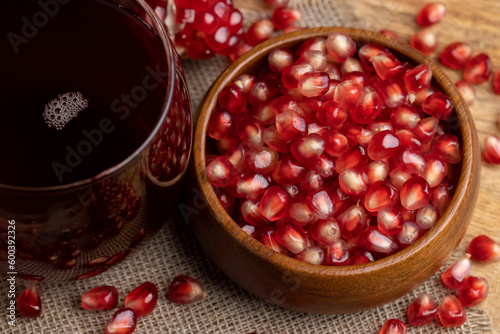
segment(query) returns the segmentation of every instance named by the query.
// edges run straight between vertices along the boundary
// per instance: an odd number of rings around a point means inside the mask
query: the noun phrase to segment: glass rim
[[[133,151],[124,159],[117,163],[90,177],[77,181],[51,186],[36,187],[26,186],[18,186],[0,183],[0,191],[20,193],[55,193],[71,191],[94,184],[120,171],[141,155],[141,154],[151,143],[159,131],[169,111],[173,96],[175,83],[175,62],[174,51],[167,32],[163,23],[150,6],[145,0],[129,0],[138,3],[152,21],[152,27],[161,39],[165,54],[165,59],[169,68],[166,88],[163,109],[160,113],[156,122],[149,132],[147,138],[143,140],[139,147]],[[118,4],[120,3],[115,0],[110,0]]]

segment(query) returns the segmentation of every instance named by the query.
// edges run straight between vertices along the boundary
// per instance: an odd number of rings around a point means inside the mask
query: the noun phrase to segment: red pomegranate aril
[[[226,152],[225,156],[232,164],[237,173],[241,172],[245,166],[245,155],[248,151],[248,148],[245,148],[244,145],[240,144],[227,153]]]
[[[394,168],[389,174],[390,180],[392,185],[399,191],[400,191],[403,185],[406,181],[412,177],[412,174],[400,170],[396,168]]]
[[[417,210],[416,218],[415,222],[422,230],[426,231],[432,228],[436,223],[440,217],[440,215],[439,211],[437,207],[431,204],[429,204]]]
[[[400,193],[400,197],[401,203],[403,207],[409,210],[416,210],[428,204],[431,196],[430,192],[431,190],[426,180],[418,176],[416,176],[411,178],[403,184]]]
[[[346,240],[358,237],[363,231],[366,226],[367,220],[365,211],[362,206],[358,205],[352,205],[345,211],[337,217],[337,220],[341,229],[341,233],[342,237]]]
[[[419,31],[410,37],[410,46],[411,46],[425,55],[428,56],[437,48],[438,42],[438,38],[435,32],[428,28]]]
[[[243,143],[250,147],[259,147],[264,145],[263,134],[264,126],[260,120],[252,116],[247,116],[237,122],[236,127],[236,133],[237,135]]]
[[[371,140],[374,134],[369,130],[363,127],[353,123],[349,122],[345,122],[339,130],[348,138],[350,144],[355,145],[363,145],[365,148]]]
[[[332,57],[339,62],[345,62],[349,58],[353,56],[356,50],[356,44],[352,38],[346,34],[341,32],[330,33],[326,40],[326,48]]]
[[[254,226],[261,227],[269,225],[269,221],[261,213],[260,206],[260,202],[255,202],[251,200],[246,200],[241,203],[240,208],[240,212],[243,219],[248,223]]]
[[[438,208],[440,215],[442,216],[446,209],[449,205],[451,200],[451,197],[447,186],[445,185],[441,184],[436,187],[432,188],[431,197],[431,203]]]
[[[417,110],[413,107],[409,105],[404,104],[400,106],[392,109],[390,115],[390,120],[392,125],[395,130],[406,129],[412,129],[416,127],[421,118]]]
[[[448,288],[453,289],[458,289],[464,280],[468,275],[472,266],[471,260],[468,254],[457,260],[447,267],[443,273],[441,274],[441,278],[443,282]]]
[[[419,139],[417,137],[412,131],[405,129],[401,129],[396,131],[396,135],[398,138],[400,143],[400,147],[403,147],[408,149],[412,151],[421,151],[423,150],[423,146]]]
[[[461,42],[453,42],[445,47],[441,53],[440,58],[442,63],[446,66],[452,69],[458,70],[463,68],[466,64],[470,58],[472,54],[472,48],[469,43]]]
[[[403,65],[395,56],[390,53],[380,52],[369,59],[375,70],[379,78],[383,80],[394,78],[398,79],[403,77],[406,71]]]
[[[217,29],[219,25],[219,19],[212,10],[202,11],[196,13],[193,25],[194,28],[199,31],[203,31],[206,34],[214,34]]]
[[[424,158],[425,160],[425,167],[423,171],[420,175],[422,177],[428,182],[430,187],[433,188],[440,184],[448,172],[447,165],[442,159],[434,155],[428,155]]]
[[[347,111],[338,103],[334,101],[327,101],[321,105],[317,111],[316,116],[319,121],[329,127],[333,128],[339,125],[341,125],[346,121],[347,117]]]
[[[395,32],[391,30],[387,29],[381,29],[379,33],[387,36],[394,39],[399,40],[400,40],[400,36]]]
[[[422,106],[422,110],[426,113],[430,115],[435,117],[440,120],[445,120],[449,119],[452,114],[454,109],[454,105],[451,99],[445,94],[440,92],[436,92],[428,97],[425,101]]]
[[[254,238],[261,243],[267,247],[272,249],[278,253],[287,254],[288,252],[281,244],[276,241],[275,235],[276,231],[273,227],[267,226],[269,227],[263,227],[257,230],[254,235]]]
[[[368,76],[365,72],[365,69],[363,64],[360,60],[356,58],[350,57],[344,62],[340,64],[340,68],[342,76],[342,81],[348,80],[352,80],[364,87],[368,80]]]
[[[321,154],[316,161],[316,162],[312,168],[315,171],[324,179],[327,180],[334,176],[336,172],[335,169],[334,161],[332,158],[325,154]]]
[[[496,94],[500,95],[500,70],[495,70],[494,73],[492,83],[493,90]]]
[[[197,59],[199,60],[212,58],[215,54],[216,52],[208,45],[204,39],[201,39],[197,38],[194,40],[189,42],[189,46],[190,47],[186,48],[188,56],[193,59]],[[176,41],[177,39],[177,34],[176,36]]]
[[[399,147],[399,140],[395,133],[389,130],[376,133],[369,142],[367,150],[368,156],[373,160],[377,160],[386,159],[392,157]]]
[[[492,239],[485,235],[479,235],[473,239],[470,243],[468,247],[467,253],[471,255],[471,259],[483,262],[492,262],[497,261],[500,257],[500,244]]]
[[[335,219],[332,218],[328,219],[322,219],[318,220],[314,223],[312,225],[309,231],[312,238],[317,242],[322,245],[326,246],[330,246],[340,239],[341,235],[340,228],[338,223]]]
[[[260,211],[262,215],[266,218],[271,221],[275,221],[280,219],[284,217],[287,212],[288,208],[292,204],[292,199],[288,192],[281,186],[275,185],[266,190],[261,200],[260,205]]]
[[[40,317],[42,311],[42,307],[39,289],[35,284],[31,284],[24,290],[20,294],[17,299],[17,306],[18,310],[22,317],[29,318],[35,318]]]
[[[416,20],[419,25],[423,27],[427,27],[440,22],[446,13],[446,6],[442,3],[437,2],[435,3],[429,3],[422,7],[418,13]]]
[[[374,121],[369,123],[367,127],[367,129],[373,132],[374,133],[376,133],[387,130],[394,131],[394,129],[392,126],[391,122],[387,121],[383,121],[377,120],[379,121]]]
[[[140,285],[130,292],[126,297],[124,301],[124,307],[132,309],[137,317],[143,317],[148,315],[153,312],[153,311],[156,306],[158,298],[158,290],[155,284],[149,282],[145,282]]]
[[[422,119],[417,123],[416,127],[411,130],[417,137],[420,142],[425,145],[432,141],[437,130],[439,124],[439,120],[434,117],[427,117]]]
[[[116,307],[118,302],[118,292],[116,288],[112,286],[100,286],[87,291],[81,297],[81,304],[84,309],[89,310],[96,311],[107,310],[112,309]]]
[[[300,253],[295,255],[295,258],[299,260],[313,264],[320,265],[324,262],[325,253],[323,249],[319,247],[315,246],[312,246],[307,248]]]
[[[379,209],[377,213],[377,226],[381,233],[388,236],[392,235],[396,235],[402,229],[404,221],[402,214],[398,210],[393,207],[384,207]]]
[[[122,308],[115,312],[112,318],[108,323],[105,328],[106,334],[129,334],[133,332],[136,328],[137,318],[133,310],[129,308]]]
[[[366,209],[370,212],[375,212],[379,210],[384,207],[391,206],[395,204],[399,197],[398,190],[386,181],[377,181],[369,187],[364,199],[364,204]]]
[[[323,219],[329,218],[333,215],[334,211],[334,207],[328,193],[325,190],[321,189],[309,193],[305,198],[305,202],[309,208],[318,218]]]
[[[387,54],[391,54],[391,51],[385,47],[382,46],[377,44],[368,43],[368,44],[363,45],[359,50],[358,54],[359,58],[367,68],[373,69],[373,65],[371,63],[373,57],[381,53]]]
[[[409,104],[410,102],[409,94],[408,93],[403,82],[399,80],[395,79],[387,79],[389,80],[382,81],[379,88],[379,95],[385,103],[386,107],[393,108],[398,107],[404,104]]]
[[[363,172],[367,175],[368,179],[368,184],[372,184],[378,181],[382,181],[386,179],[389,173],[389,169],[388,165],[385,161],[381,160],[375,160],[377,161],[373,161],[362,168]]]
[[[479,84],[484,82],[488,80],[491,75],[492,71],[492,66],[491,61],[488,55],[484,53],[480,53],[468,61],[465,66],[463,73],[464,80],[470,83],[475,84]]]
[[[328,130],[321,136],[324,140],[325,144],[325,152],[329,154],[330,156],[337,157],[341,155],[346,152],[349,148],[349,143],[347,138],[341,133],[335,130]]]
[[[364,252],[354,251],[351,256],[350,259],[350,265],[356,265],[369,263],[374,261],[373,255],[368,250]]]
[[[492,164],[500,164],[500,137],[499,137],[495,135],[487,135],[484,140],[484,155],[487,161]]]
[[[307,238],[302,228],[288,221],[283,221],[276,230],[275,235],[276,241],[279,243],[292,253],[295,254],[301,253],[303,250],[307,248]]]
[[[230,215],[233,213],[235,204],[235,197],[229,194],[225,189],[221,188],[214,189],[217,195],[217,197],[220,203],[227,213]]]
[[[320,174],[315,171],[309,171],[305,176],[300,185],[299,191],[302,196],[306,196],[309,192],[319,190],[323,188],[324,183],[323,179]]]
[[[339,173],[348,168],[353,168],[362,167],[366,165],[368,161],[368,157],[366,151],[362,145],[357,145],[352,148],[339,156],[335,162],[335,170]]]
[[[440,320],[443,327],[459,327],[464,324],[467,319],[467,316],[463,306],[458,298],[453,295],[446,295],[441,301],[438,307],[438,315]]]
[[[300,136],[306,133],[307,129],[307,123],[304,117],[292,110],[288,110],[281,113],[276,116],[276,127],[279,134],[283,137],[287,139],[295,139]]]
[[[464,80],[460,80],[455,83],[456,87],[462,96],[467,105],[470,106],[472,105],[474,100],[475,100],[476,94],[474,87],[471,84]]]
[[[290,155],[282,155],[281,158],[276,165],[273,170],[272,175],[274,179],[277,183],[282,185],[291,184],[296,184],[300,182],[308,172],[307,168],[302,164],[298,162]]]
[[[238,146],[241,142],[240,138],[234,134],[231,134],[217,141],[216,144],[218,151],[222,154],[226,154],[228,153]]]
[[[383,325],[379,332],[379,334],[406,334],[407,330],[407,328],[405,324],[400,320],[396,319],[388,319]]]
[[[172,282],[169,289],[169,296],[171,300],[175,303],[182,304],[191,304],[206,298],[206,293],[202,283],[195,279],[189,276],[184,275],[180,275],[175,277]]]
[[[316,97],[324,95],[328,91],[329,87],[329,75],[325,72],[313,72],[309,73],[305,73],[300,79],[297,87],[302,95],[308,97]]]
[[[246,94],[248,93],[253,85],[257,80],[258,79],[254,76],[249,74],[242,74],[238,76],[237,76],[233,82],[234,83]]]
[[[362,246],[372,251],[387,254],[394,252],[397,248],[396,243],[390,237],[385,235],[379,231],[376,227],[372,226],[367,226],[363,231],[361,235],[359,240]]]
[[[346,80],[348,81],[343,81],[338,84],[335,90],[334,95],[334,101],[338,103],[341,107],[347,110],[353,109],[357,107],[360,103],[363,95],[363,87],[356,83],[350,80]]]
[[[218,157],[207,164],[206,170],[207,176],[211,183],[216,186],[221,187],[226,187],[232,180],[236,176],[236,171],[232,163],[225,157]]]
[[[402,147],[395,153],[393,159],[396,166],[399,170],[405,172],[413,174],[420,174],[424,172],[425,166],[425,161],[422,155],[415,151]]]
[[[263,134],[263,138],[266,144],[272,149],[280,153],[288,153],[290,150],[289,139],[284,138],[278,131],[275,125],[270,126],[266,127]]]
[[[283,86],[288,89],[293,89],[298,87],[298,83],[300,79],[304,74],[314,72],[314,69],[312,65],[308,63],[302,63],[298,64],[294,64],[283,67],[281,71],[281,78]]]
[[[434,299],[430,294],[426,292],[421,292],[418,296],[409,306],[407,312],[408,321],[410,325],[418,327],[428,325],[433,322],[436,317],[438,311],[438,307]]]
[[[291,204],[288,210],[287,215],[291,222],[292,222],[299,226],[304,226],[314,222],[318,220],[314,213],[310,210],[306,203],[300,202],[296,202]]]
[[[273,22],[267,19],[263,19],[255,21],[251,24],[246,33],[245,38],[247,44],[251,46],[255,46],[269,39],[271,36],[274,30]]]
[[[222,89],[219,95],[219,102],[222,108],[224,108],[233,114],[238,114],[244,112],[246,108],[247,100],[246,96],[242,89],[237,85],[235,83],[231,83]]]
[[[236,182],[236,192],[240,197],[257,201],[266,190],[269,186],[269,182],[263,175],[255,173],[247,173],[239,177]]]
[[[341,266],[345,265],[349,263],[349,252],[346,243],[342,238],[331,245],[326,247],[325,251],[325,255],[324,264],[326,265]]]
[[[328,62],[326,54],[323,52],[315,50],[308,50],[301,53],[296,61],[296,63],[308,63],[312,65],[315,72],[316,71],[322,71],[327,74],[330,79],[330,76],[328,72],[324,72],[327,68]]]
[[[452,164],[456,164],[461,161],[462,157],[462,152],[460,146],[459,139],[454,135],[448,134],[444,134],[434,138],[433,143],[433,153],[440,157],[445,161]]]
[[[244,160],[246,168],[251,171],[260,174],[266,174],[272,171],[278,160],[279,154],[275,151],[267,147],[261,147],[252,149],[246,152],[244,156]]]
[[[423,234],[423,230],[415,223],[411,221],[405,221],[402,226],[402,229],[396,235],[397,240],[399,245],[404,248],[409,246],[416,242]]]
[[[268,59],[268,63],[269,67],[272,71],[276,73],[281,74],[282,70],[285,66],[289,66],[293,64],[294,60],[294,56],[293,52],[289,49],[281,48],[277,48],[272,50],[269,54]]]
[[[350,119],[359,124],[367,124],[373,122],[380,114],[382,110],[382,101],[377,93],[371,86],[363,87],[362,96],[359,105],[354,109],[350,110]]]
[[[460,287],[458,296],[460,301],[464,307],[472,307],[477,305],[483,302],[487,297],[489,289],[489,285],[488,281],[484,278],[471,276],[465,278]]]
[[[422,64],[417,66],[409,71],[405,73],[404,78],[407,90],[411,92],[417,92],[430,87],[432,76],[432,70],[428,64]]]
[[[279,92],[276,87],[269,84],[264,81],[257,81],[252,87],[249,92],[247,97],[248,101],[253,107],[257,108],[268,101]]]
[[[284,29],[292,25],[297,21],[301,19],[302,13],[298,10],[292,8],[284,7],[279,7],[274,10],[272,15],[271,20],[274,25],[274,28],[279,30]]]
[[[208,126],[208,132],[209,136],[217,140],[219,140],[228,135],[233,131],[235,127],[234,124],[233,115],[223,108],[217,108],[212,114]]]
[[[347,168],[339,174],[339,182],[340,186],[346,194],[351,195],[361,196],[365,194],[368,188],[368,178],[366,174],[362,170],[358,168]]]

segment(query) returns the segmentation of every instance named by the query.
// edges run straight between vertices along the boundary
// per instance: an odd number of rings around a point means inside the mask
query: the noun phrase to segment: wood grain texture
[[[231,65],[218,79],[208,93],[201,109],[194,140],[193,180],[209,204],[200,213],[191,217],[192,227],[202,247],[223,272],[240,285],[261,298],[291,309],[315,313],[340,313],[360,311],[395,299],[413,290],[441,267],[456,247],[467,229],[479,188],[479,171],[480,159],[478,142],[472,119],[462,99],[451,82],[435,64],[431,64],[435,80],[454,102],[460,125],[463,155],[462,169],[455,195],[450,206],[436,226],[415,245],[382,260],[360,266],[330,267],[311,265],[271,251],[266,247],[244,233],[227,214],[219,203],[205,172],[205,153],[216,154],[215,150],[206,139],[207,127],[210,114],[217,104],[218,92],[240,74],[254,72],[267,57],[268,52],[276,47],[292,47],[307,39],[315,37],[326,37],[330,32],[339,31],[347,33],[360,43],[374,42],[388,47],[405,56],[414,63],[429,63],[427,59],[404,43],[400,43],[383,35],[361,30],[345,28],[320,28],[304,31],[299,31],[260,45]]]

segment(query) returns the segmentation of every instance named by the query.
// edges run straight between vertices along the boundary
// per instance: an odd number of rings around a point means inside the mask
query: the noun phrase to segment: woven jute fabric
[[[439,276],[446,266],[463,253],[463,249],[458,249],[446,265],[416,290],[397,300],[377,308],[358,313],[342,315],[314,315],[295,312],[283,309],[250,295],[222,274],[204,254],[197,242],[188,224],[174,214],[169,222],[137,253],[103,274],[86,280],[60,283],[38,283],[43,301],[43,312],[41,317],[36,319],[23,319],[18,314],[16,327],[9,327],[6,316],[7,286],[3,281],[0,293],[0,315],[0,333],[24,334],[31,333],[50,334],[59,333],[91,334],[104,332],[104,327],[111,318],[115,310],[96,312],[83,310],[80,305],[80,296],[86,291],[99,285],[113,285],[119,290],[121,306],[127,293],[143,282],[150,281],[159,287],[159,298],[157,306],[153,313],[143,318],[139,318],[135,333],[147,334],[168,333],[191,334],[245,334],[255,332],[259,334],[329,334],[377,333],[385,320],[395,318],[406,321],[406,311],[409,304],[423,291],[431,293],[437,302],[447,294],[454,293],[442,285]],[[355,26],[357,21],[347,0],[291,0],[291,6],[301,10],[303,14],[302,24],[310,27],[343,25]],[[183,64],[192,99],[193,110],[197,109],[202,98],[211,84],[229,63],[226,58],[216,57],[210,60],[201,61],[185,60]],[[202,281],[208,294],[206,299],[192,305],[177,305],[168,299],[168,288],[173,278],[180,274],[189,275]],[[435,320],[431,325],[423,327],[409,327],[408,334],[449,333],[491,333],[491,323],[486,311],[478,307],[467,309],[468,320],[461,328],[448,329],[441,327]],[[270,12],[257,8],[242,9],[247,22],[253,19],[267,16]],[[22,291],[28,283],[18,279],[17,291]]]

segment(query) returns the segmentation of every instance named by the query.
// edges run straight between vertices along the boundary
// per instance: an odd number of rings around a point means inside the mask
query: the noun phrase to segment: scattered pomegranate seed
[[[493,90],[495,93],[500,95],[500,70],[498,70],[494,71],[494,72],[492,84]]]
[[[448,295],[443,298],[440,303],[438,307],[438,315],[440,320],[443,327],[458,327],[464,324],[467,319],[467,316],[463,306],[458,298],[453,295]]]
[[[149,315],[154,309],[157,303],[158,297],[158,290],[155,284],[149,282],[145,282],[140,285],[130,292],[126,297],[124,303],[124,307],[132,309],[137,317],[143,317]]]
[[[201,282],[193,278],[184,275],[180,275],[175,277],[170,286],[169,291],[169,296],[172,301],[176,303],[183,304],[190,304],[204,299],[207,295]]]
[[[410,325],[419,327],[427,325],[431,323],[436,317],[438,311],[438,307],[433,297],[429,293],[423,292],[418,295],[418,297],[409,305],[407,312],[408,321]]]
[[[464,280],[467,276],[472,266],[472,264],[470,260],[470,256],[467,255],[457,260],[447,267],[443,273],[441,274],[441,278],[444,284],[451,289],[458,289]]]
[[[410,45],[414,48],[419,51],[423,54],[427,56],[431,54],[437,48],[438,42],[438,38],[436,34],[431,29],[427,28],[419,31],[410,37]]]
[[[137,318],[133,310],[129,308],[122,308],[115,312],[112,318],[108,323],[105,328],[106,334],[130,334],[135,330],[137,322]]]
[[[489,289],[489,285],[488,281],[484,278],[469,276],[464,279],[459,289],[459,299],[464,307],[472,307],[477,305],[483,302],[487,297]]]
[[[440,58],[442,63],[446,66],[453,69],[458,70],[463,68],[466,64],[472,55],[472,48],[469,43],[459,42],[455,42],[446,46],[441,53]]]
[[[267,19],[263,19],[255,21],[251,24],[246,33],[245,38],[247,44],[251,46],[255,46],[269,39],[271,36],[274,30],[273,22]]]
[[[485,137],[484,142],[484,155],[487,161],[492,164],[500,164],[500,137],[493,135],[489,135]]]
[[[405,324],[401,321],[397,319],[388,319],[384,324],[379,332],[379,334],[406,334],[407,330],[407,328]]]
[[[298,10],[290,8],[284,7],[279,7],[274,10],[272,15],[271,20],[274,25],[274,28],[279,30],[284,29],[292,25],[297,21],[301,19],[302,13]]]
[[[488,55],[483,53],[477,55],[471,59],[467,62],[464,69],[463,76],[464,80],[470,83],[475,84],[479,84],[484,82],[488,80],[491,75],[492,71],[492,66],[491,61]]]
[[[100,286],[87,291],[81,297],[81,304],[84,309],[89,310],[96,311],[107,310],[112,309],[116,307],[118,303],[118,292],[116,288],[112,286]]]
[[[485,235],[479,235],[473,239],[470,243],[468,247],[467,253],[471,255],[471,259],[483,262],[492,262],[498,260],[500,257],[500,244]]]
[[[19,312],[23,317],[30,318],[36,318],[41,316],[42,310],[41,300],[39,290],[36,285],[31,284],[23,291],[21,293],[18,297],[17,301],[17,305]]]
[[[422,7],[417,16],[416,20],[419,25],[423,27],[427,27],[434,24],[440,22],[446,13],[446,6],[441,3],[437,2],[435,3],[429,3]]]
[[[464,100],[468,106],[471,106],[474,100],[476,95],[474,87],[471,84],[464,80],[460,80],[455,83],[455,85],[462,96]]]

